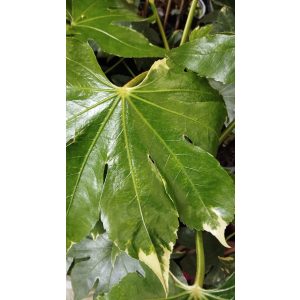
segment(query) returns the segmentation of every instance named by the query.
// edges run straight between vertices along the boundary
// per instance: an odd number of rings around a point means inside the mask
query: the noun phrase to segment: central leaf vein
[[[128,102],[133,108],[142,120],[147,126],[157,137],[172,156],[179,166],[181,168],[182,172],[190,183],[190,184],[192,188],[195,192],[202,203],[204,208],[206,211],[208,215],[211,220],[215,219],[215,218],[208,209],[205,204],[199,192],[190,178],[186,172],[185,168],[170,147],[166,144],[164,140],[159,134],[144,117],[142,114],[133,103],[130,99],[127,98]]]
[[[130,151],[129,143],[128,139],[126,122],[125,113],[125,100],[126,99],[122,98],[122,119],[125,144],[125,148],[126,148],[128,162],[131,176],[134,189],[138,205],[139,210],[143,225],[150,240],[152,244],[153,244],[149,233],[145,222],[141,206],[140,199],[140,198],[137,187],[135,171],[132,162],[132,155]]]
[[[152,106],[157,108],[168,112],[174,114],[192,121],[199,124],[204,127],[205,127],[210,130],[217,136],[218,136],[216,131],[211,127],[210,127],[203,123],[197,120],[183,114],[181,114],[177,112],[161,106],[151,102],[141,97],[137,96],[133,94],[131,94],[132,97],[145,103]]]
[[[98,130],[96,135],[91,144],[89,148],[82,164],[80,168],[76,182],[74,187],[73,192],[71,196],[71,199],[68,206],[66,214],[68,216],[70,210],[73,203],[75,194],[79,184],[84,168],[93,149],[98,139],[110,117],[114,111],[120,99],[118,97],[113,104],[109,112],[106,116]]]

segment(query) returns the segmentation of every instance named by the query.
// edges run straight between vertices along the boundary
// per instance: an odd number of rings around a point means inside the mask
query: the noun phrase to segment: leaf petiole
[[[205,271],[205,260],[203,244],[202,231],[196,231],[196,237],[195,235],[196,243],[196,258],[197,268],[194,285],[202,288],[204,279]]]
[[[150,5],[154,15],[155,15],[156,20],[159,28],[164,45],[164,46],[166,50],[170,50],[169,46],[162,23],[158,14],[158,13],[154,0],[149,0]]]
[[[146,71],[138,75],[124,85],[124,87],[133,87],[137,85],[141,82],[143,81],[143,80],[146,76],[148,72],[149,71]]]
[[[193,19],[195,11],[197,6],[198,0],[193,0],[188,16],[184,29],[182,37],[180,44],[180,46],[186,42],[189,34]]]
[[[223,143],[231,133],[235,127],[235,120],[233,120],[222,133],[219,139],[219,145],[222,145]]]

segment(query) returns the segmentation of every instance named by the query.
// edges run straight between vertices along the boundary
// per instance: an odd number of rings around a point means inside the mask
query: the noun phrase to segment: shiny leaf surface
[[[209,231],[225,245],[224,232],[226,225],[233,217],[233,185],[232,180],[210,153],[215,154],[218,144],[219,133],[225,118],[225,109],[221,98],[216,91],[211,88],[207,80],[191,72],[185,72],[164,59],[155,63],[142,83],[134,87],[117,87],[109,82],[98,65],[92,51],[88,45],[73,39],[69,39],[67,63],[67,131],[68,142],[67,153],[67,236],[69,243],[80,241],[96,223],[100,207],[102,221],[111,238],[121,250],[126,250],[130,256],[138,258],[149,266],[160,279],[167,291],[169,261],[170,253],[175,242],[178,225],[178,214],[182,221],[192,228]]]
[[[185,67],[197,73],[201,76],[214,79],[223,83],[233,83],[235,74],[235,37],[232,35],[224,35],[219,34],[211,36],[209,35],[184,44],[181,46],[172,50],[169,54],[169,56],[175,63]]]
[[[138,261],[130,257],[124,252],[120,252],[118,248],[110,241],[108,239],[107,234],[103,234],[96,239],[97,240],[86,239],[72,247],[68,254],[69,258],[80,259],[80,262],[75,264],[71,272],[71,277],[72,285],[75,295],[75,300],[80,300],[86,297],[95,285],[96,283],[96,294],[107,292],[115,285],[118,284],[121,279],[130,273],[134,273],[137,271],[141,274],[145,274]]]
[[[137,22],[144,19],[138,17],[134,6],[130,5],[124,0],[72,0],[72,11],[68,8],[67,13],[68,19],[71,19],[71,24],[67,30],[67,34],[83,41],[87,41],[91,39],[95,40],[104,52],[124,57],[160,57],[164,56],[165,50],[151,44],[142,34],[127,26],[122,26],[120,23],[125,21],[130,22]]]

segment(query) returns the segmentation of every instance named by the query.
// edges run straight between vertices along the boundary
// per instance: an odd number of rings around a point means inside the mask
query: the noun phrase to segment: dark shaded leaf
[[[107,292],[115,285],[119,283],[119,281],[129,273],[134,273],[137,271],[141,274],[145,274],[138,261],[130,257],[124,252],[119,251],[115,245],[110,241],[108,239],[107,234],[103,234],[96,239],[97,240],[86,239],[72,247],[68,254],[69,258],[78,259],[82,260],[75,264],[71,272],[71,277],[72,285],[75,295],[75,300],[81,300],[89,294],[93,287],[97,288],[95,294]]]

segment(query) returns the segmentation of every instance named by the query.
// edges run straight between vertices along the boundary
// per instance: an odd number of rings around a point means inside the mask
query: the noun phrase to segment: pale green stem
[[[231,133],[232,131],[235,127],[235,120],[233,120],[222,133],[219,139],[219,143],[220,145],[223,144],[223,143]]]
[[[197,6],[198,0],[193,0],[188,16],[183,33],[182,38],[180,44],[181,45],[185,43],[187,41],[188,37],[191,27],[195,12]]]
[[[154,0],[149,0],[150,5],[152,9],[153,13],[155,16],[159,29],[164,45],[164,47],[167,49],[165,50],[170,50],[169,46],[162,23],[158,14],[158,13]]]
[[[200,287],[204,286],[203,285],[204,278],[205,272],[205,260],[203,244],[202,231],[196,231],[196,258],[197,268],[194,285]]]
[[[133,87],[139,84],[146,76],[148,72],[149,71],[146,71],[138,75],[124,85],[126,87]]]

